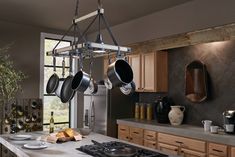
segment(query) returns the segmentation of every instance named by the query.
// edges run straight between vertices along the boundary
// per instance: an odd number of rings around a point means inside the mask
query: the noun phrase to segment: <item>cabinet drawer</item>
[[[130,137],[134,138],[132,139],[137,138],[143,138],[143,129],[141,128],[130,127]]]
[[[231,147],[231,157],[235,157],[235,147]]]
[[[205,152],[206,152],[206,142],[192,139],[176,136],[162,133],[159,133],[158,136],[158,141],[163,143],[172,144],[170,145],[181,146],[179,147],[184,148],[198,151]]]
[[[156,144],[157,146],[157,142],[155,141],[148,140],[144,140],[144,146],[155,149],[157,148]]]
[[[155,131],[145,130],[144,131],[144,138],[145,140],[149,140],[156,141],[157,133]]]
[[[129,134],[129,127],[124,125],[119,125],[118,128],[118,132],[124,134]]]
[[[206,153],[205,153],[194,151],[187,149],[182,148],[180,154],[184,157],[206,157]]]
[[[228,153],[227,152],[228,147],[226,145],[211,143],[209,143],[209,154],[212,155],[216,155],[222,157],[227,157]]]
[[[130,142],[135,143],[133,144],[143,145],[143,138],[134,138],[130,137]]]
[[[158,143],[158,149],[164,152],[174,155],[178,155],[178,150],[179,150],[177,146],[167,145],[169,144]]]

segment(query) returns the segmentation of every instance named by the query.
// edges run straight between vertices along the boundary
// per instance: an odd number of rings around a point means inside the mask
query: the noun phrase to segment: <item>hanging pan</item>
[[[65,74],[65,60],[63,57],[62,66],[62,78],[59,78],[59,81],[58,86],[55,92],[55,93],[60,99],[61,95],[61,91],[63,83],[65,80],[64,76]]]
[[[51,76],[48,81],[47,84],[46,88],[46,92],[49,94],[54,93],[58,86],[59,82],[59,78],[57,74],[56,73],[56,60],[55,56],[53,56],[53,60],[54,74],[52,75]]]
[[[89,93],[93,94],[97,93],[98,89],[98,85],[92,76],[93,61],[93,56],[94,55],[90,54],[91,58],[90,56],[90,68],[89,66],[90,74],[90,82],[88,90],[89,90]]]
[[[108,66],[107,75],[110,81],[111,82],[113,87],[122,87],[120,86],[126,85],[132,82],[133,78],[133,72],[131,67],[125,60],[121,59],[117,59],[117,60]]]
[[[74,96],[75,92],[72,88],[72,82],[73,78],[74,78],[72,73],[73,59],[71,55],[70,56],[69,60],[70,64],[70,75],[67,77],[66,78],[63,83],[61,90],[61,95],[60,93],[61,97],[59,98],[61,98],[61,102],[66,103],[70,101]]]
[[[71,85],[73,90],[78,91],[82,93],[84,93],[85,90],[89,87],[90,81],[90,76],[86,73],[83,71],[83,64],[82,62],[83,60],[81,52],[79,54],[79,61],[80,67],[80,71],[77,72],[74,77],[72,81],[72,85]]]

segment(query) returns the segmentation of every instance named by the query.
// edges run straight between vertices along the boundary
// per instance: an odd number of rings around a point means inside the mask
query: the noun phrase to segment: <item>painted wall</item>
[[[4,21],[0,21],[0,47],[3,47],[9,44],[12,44],[10,48],[8,53],[10,54],[12,60],[13,60],[15,67],[19,70],[23,71],[28,77],[25,81],[22,82],[23,91],[24,92],[19,94],[19,97],[30,98],[34,98],[32,97],[38,98],[39,96],[40,62],[40,33],[42,32],[46,32],[57,33],[60,31],[56,31],[47,29],[33,27],[25,25],[18,24],[5,22]]]
[[[222,114],[223,111],[230,109],[235,110],[235,101],[234,97],[235,89],[235,48],[235,41],[226,41],[224,42],[217,42],[186,47],[168,50],[169,58],[169,91],[168,95],[174,100],[175,104],[187,106],[186,107],[185,123],[196,125],[201,125],[201,120],[205,119],[209,119],[213,121],[213,124],[222,126],[223,121]],[[204,102],[200,103],[193,103],[187,100],[184,93],[185,85],[185,66],[193,60],[200,60],[205,63],[209,74],[209,95],[208,99]],[[159,94],[153,93],[149,94],[143,93],[140,96],[140,101],[145,102],[151,102],[155,101]]]
[[[127,44],[134,43],[167,36],[191,31],[200,29],[222,25],[235,22],[235,16],[234,12],[235,0],[228,0],[224,1],[218,0],[194,0],[184,4],[180,5],[145,16],[122,24],[117,25],[112,28],[113,33],[117,40],[122,44]],[[109,42],[111,41],[106,31],[103,31],[104,41]],[[95,41],[96,33],[92,33],[89,37]]]

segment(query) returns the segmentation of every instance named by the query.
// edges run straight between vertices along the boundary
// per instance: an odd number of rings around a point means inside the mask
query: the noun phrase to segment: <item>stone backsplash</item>
[[[175,104],[184,105],[186,108],[184,123],[201,126],[201,120],[208,119],[212,120],[214,125],[218,125],[222,126],[223,122],[223,118],[222,115],[223,111],[230,109],[235,109],[235,40],[231,41],[227,41],[209,43],[167,50],[169,54],[169,90],[168,95],[174,100]],[[195,103],[189,102],[186,98],[184,93],[185,83],[185,66],[193,60],[200,60],[206,64],[207,70],[209,74],[209,92],[208,99],[201,103]],[[139,102],[154,102],[159,95],[166,95],[162,93],[139,93]]]

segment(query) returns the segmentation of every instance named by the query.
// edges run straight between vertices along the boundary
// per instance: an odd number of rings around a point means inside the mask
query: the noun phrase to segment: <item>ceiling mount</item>
[[[124,51],[124,53],[126,53],[131,52],[131,48],[122,46],[119,46],[119,45],[114,36],[106,19],[104,15],[104,10],[102,7],[101,0],[98,0],[98,8],[97,10],[90,13],[81,17],[78,17],[78,10],[79,0],[77,0],[75,12],[75,15],[72,21],[72,24],[59,41],[53,49],[52,51],[47,52],[47,55],[50,55],[55,57],[59,56],[68,57],[71,55],[78,56],[77,52],[82,53],[83,53],[83,56],[87,56],[92,50],[93,54],[92,52],[93,57],[97,57],[106,55],[111,52],[116,53],[116,56],[120,57]],[[65,48],[56,49],[59,44],[64,38],[71,30],[73,27],[74,29],[74,41],[72,46],[64,47]],[[87,41],[85,37],[86,36],[88,31],[94,23],[95,22],[98,17],[98,33],[97,38],[95,42]],[[103,40],[100,28],[101,22],[102,21],[110,36],[112,40],[114,45],[106,44],[103,41]],[[88,19],[94,17],[85,30],[81,33],[78,26],[78,23]],[[77,49],[80,51],[73,51]]]

